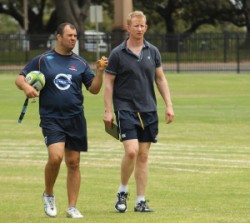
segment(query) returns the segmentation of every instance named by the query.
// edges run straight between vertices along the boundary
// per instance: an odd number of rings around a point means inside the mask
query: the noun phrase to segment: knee
[[[131,159],[135,159],[137,156],[137,150],[135,149],[129,149],[126,153],[127,157]]]
[[[142,163],[147,163],[148,161],[148,155],[146,154],[138,154],[138,161]]]
[[[78,158],[76,159],[70,159],[66,161],[66,166],[70,169],[78,169],[79,167],[80,159]]]
[[[62,161],[63,157],[59,156],[51,156],[53,157],[49,157],[48,163],[52,166],[56,167],[60,166],[60,165]]]

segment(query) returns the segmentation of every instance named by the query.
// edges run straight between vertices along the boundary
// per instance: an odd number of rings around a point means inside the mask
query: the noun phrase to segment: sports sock
[[[128,191],[128,185],[124,185],[120,184],[118,191],[118,193],[123,192],[127,193]]]
[[[69,210],[73,208],[75,208],[75,206],[68,206],[68,210]]]
[[[55,195],[53,194],[48,194],[45,192],[44,191],[44,196],[46,197],[50,197]]]
[[[140,201],[145,201],[145,196],[143,195],[138,195],[137,197],[136,204],[140,203]]]

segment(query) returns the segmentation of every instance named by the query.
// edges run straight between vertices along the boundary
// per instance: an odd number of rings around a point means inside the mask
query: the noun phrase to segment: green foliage
[[[16,33],[16,32],[19,28],[18,24],[14,19],[9,16],[4,14],[0,14],[0,32],[1,34],[8,33]]]
[[[244,5],[243,9],[236,8],[232,1],[224,0],[203,0],[205,1],[187,0],[180,1],[174,0],[164,0],[166,1],[158,0],[153,1],[151,0],[137,0],[132,2],[135,10],[143,10],[147,16],[149,28],[148,33],[181,33],[186,31],[193,32],[208,32],[241,31],[245,31],[246,26],[250,22],[246,20],[249,18],[249,10],[247,7],[247,3],[241,0],[237,0],[236,2],[240,2],[239,5]],[[33,28],[31,33],[36,33],[38,30],[42,32],[53,32],[55,25],[53,24],[54,18],[50,21],[53,10],[54,12],[55,6],[54,1],[50,0],[45,2],[45,6],[42,20],[36,13],[32,14],[33,18],[39,19],[41,28],[36,26],[37,22],[31,25]],[[92,0],[91,3],[102,5],[104,10],[104,22],[99,24],[99,30],[106,32],[111,32],[113,28],[113,18],[114,16],[113,1],[109,0],[102,1],[100,0]],[[10,19],[10,16],[6,16],[7,19],[0,14],[1,18],[0,23],[1,25],[0,30],[3,33],[18,32],[19,28],[16,21]],[[41,2],[33,1],[29,1],[29,5],[31,9],[41,9]],[[15,7],[18,8],[17,12],[22,13],[22,6],[23,0],[15,1]],[[95,29],[95,24],[91,24],[88,19],[83,25],[87,29]],[[3,1],[0,4],[0,9],[2,4],[9,1]],[[31,19],[31,23],[35,19]],[[48,22],[51,25],[47,26]]]
[[[149,25],[152,21],[150,32],[154,33],[161,33],[164,26],[166,30],[163,32],[168,33],[198,32],[201,30],[207,32],[211,31],[214,32],[220,32],[227,31],[236,30],[236,26],[246,28],[247,24],[249,24],[248,20],[250,11],[249,10],[244,2],[240,0],[238,2],[244,7],[240,8],[233,4],[233,1],[223,0],[206,0],[202,1],[190,0],[184,0],[180,1],[172,0],[167,0],[163,1],[157,0],[152,2],[151,0],[138,0],[133,2],[136,9],[142,10],[149,15]],[[159,29],[158,24],[161,24],[161,29]]]
[[[135,183],[132,177],[129,185],[130,193],[128,204],[128,212],[124,214],[115,213],[114,208],[115,197],[119,183],[120,162],[123,152],[121,143],[113,139],[104,132],[103,119],[103,91],[98,95],[91,95],[84,90],[85,100],[85,109],[88,126],[89,152],[81,155],[81,171],[82,179],[78,207],[84,214],[83,222],[90,223],[135,223],[139,222],[148,223],[156,222],[161,223],[246,223],[250,221],[249,179],[250,159],[249,135],[250,135],[249,91],[250,75],[222,74],[218,75],[212,74],[167,74],[175,110],[175,120],[170,126],[164,123],[165,106],[158,93],[159,130],[158,143],[152,145],[149,160],[150,164],[149,179],[147,190],[147,198],[150,206],[156,212],[144,214],[132,212],[135,199]],[[22,124],[18,124],[17,120],[25,97],[23,93],[14,86],[15,74],[1,74],[0,79],[1,92],[0,97],[1,104],[0,111],[0,173],[0,193],[1,197],[0,210],[0,222],[27,223],[54,222],[59,223],[73,221],[66,218],[67,199],[66,194],[66,168],[63,162],[55,188],[55,192],[59,213],[58,217],[51,219],[46,216],[43,211],[42,195],[44,188],[44,168],[47,158],[47,153],[39,126],[38,103],[30,103],[25,117]]]
[[[206,24],[198,28],[196,32],[199,33],[207,32],[208,33],[215,33],[236,32],[244,32],[247,30],[243,27],[239,27],[234,25],[230,23],[224,22],[220,22],[222,23],[217,23],[214,25],[210,25]]]

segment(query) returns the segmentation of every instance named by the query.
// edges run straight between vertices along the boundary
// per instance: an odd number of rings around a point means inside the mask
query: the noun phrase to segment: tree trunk
[[[69,22],[76,26],[77,29],[79,34],[82,35],[84,32],[84,27],[85,19],[87,18],[91,1],[92,0],[55,0],[57,19],[57,25],[58,25],[63,22]]]
[[[245,4],[246,4],[245,7],[246,9],[245,10],[246,14],[245,12],[246,22],[246,29],[247,29],[245,42],[244,43],[242,47],[244,49],[250,49],[250,1],[246,1]]]

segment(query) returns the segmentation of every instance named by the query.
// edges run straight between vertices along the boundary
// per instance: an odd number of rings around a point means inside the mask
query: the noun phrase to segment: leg
[[[68,206],[76,206],[77,201],[80,188],[80,170],[79,166],[80,162],[80,152],[74,151],[67,149],[65,151],[65,161],[67,168],[67,181],[68,201]]]
[[[146,202],[145,197],[146,188],[147,184],[148,174],[148,156],[149,150],[151,143],[139,143],[139,151],[136,163],[135,170],[135,178],[137,189],[137,200],[134,209],[135,212],[152,212],[153,210],[149,208]]]
[[[45,167],[45,193],[48,195],[52,195],[53,193],[53,188],[60,169],[61,162],[63,158],[64,154],[64,143],[62,142],[58,142],[60,143],[55,143],[48,146],[48,159],[47,163]]]
[[[149,150],[151,143],[139,143],[139,150],[136,162],[135,169],[135,178],[137,190],[137,196],[145,196],[146,189],[148,176],[148,156]]]
[[[138,152],[138,141],[137,139],[133,139],[131,140],[127,140],[123,142],[124,148],[124,155],[122,159],[121,166],[121,184],[123,185],[127,185],[132,174],[134,170],[135,165]]]
[[[59,143],[55,143],[48,146],[48,159],[47,163],[45,167],[45,190],[43,195],[44,203],[44,210],[47,215],[51,217],[55,217],[57,214],[57,209],[55,203],[55,198],[53,194],[53,188],[60,169],[61,162],[63,158],[64,152],[64,144],[65,143],[61,142]]]
[[[136,139],[131,139],[133,140],[129,140],[123,141],[124,149],[124,155],[122,159],[121,166],[121,184],[117,194],[117,199],[116,203],[115,208],[118,212],[123,213],[127,211],[127,207],[126,200],[128,194],[127,187],[130,178],[134,170],[135,163],[138,151],[138,140]]]

